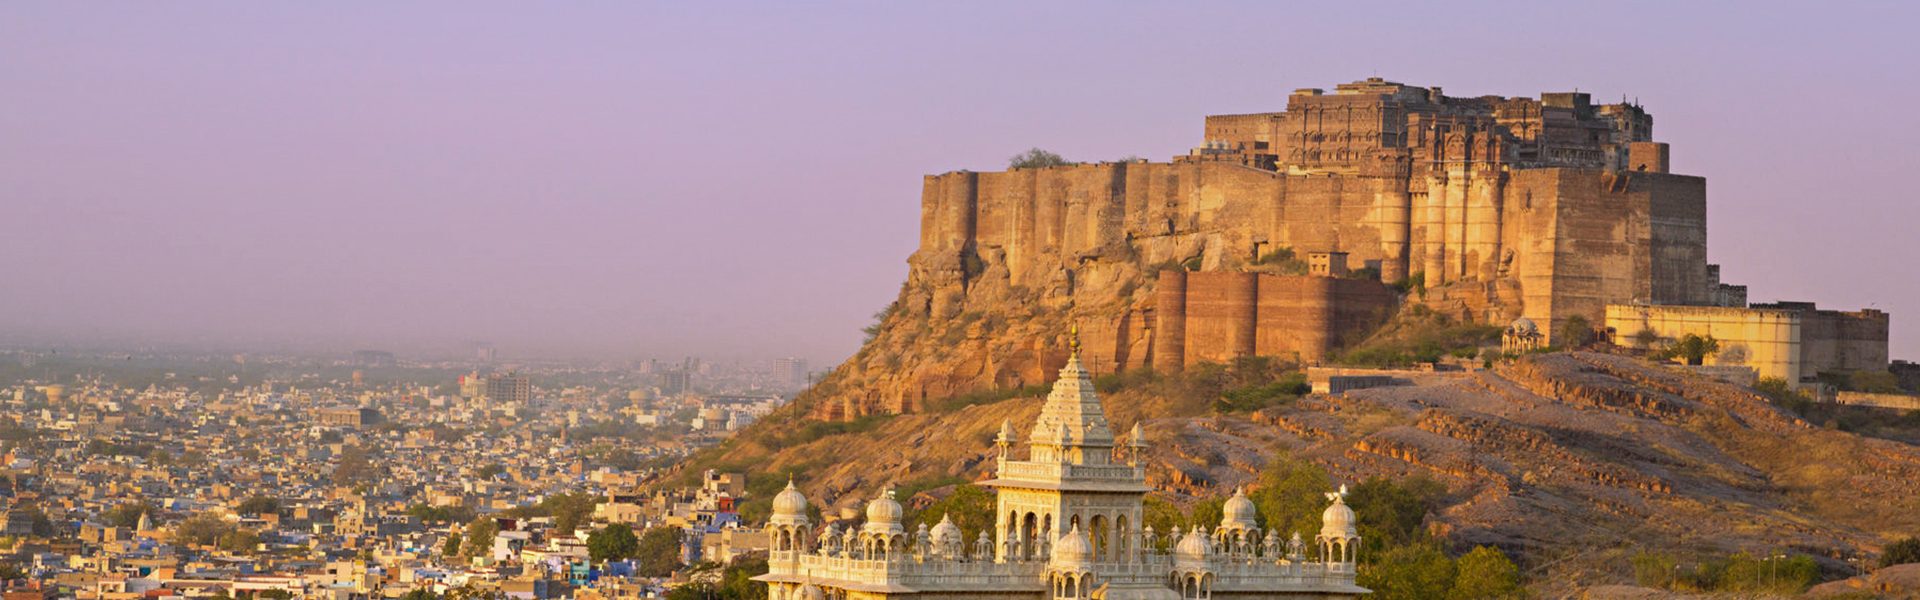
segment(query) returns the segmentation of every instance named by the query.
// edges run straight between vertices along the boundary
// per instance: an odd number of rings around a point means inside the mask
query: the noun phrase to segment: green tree
[[[597,497],[584,492],[572,494],[555,494],[542,500],[541,509],[553,517],[555,530],[570,535],[590,520],[597,503]]]
[[[1898,378],[1889,371],[1881,370],[1856,370],[1847,374],[1846,388],[1853,391],[1892,394],[1901,392]]]
[[[1452,587],[1447,596],[1448,600],[1485,600],[1517,597],[1520,593],[1518,568],[1503,552],[1488,546],[1479,546],[1456,560],[1456,576]]]
[[[638,562],[636,569],[637,574],[647,577],[667,577],[682,566],[680,561],[681,543],[679,530],[665,526],[648,528],[640,537],[634,557]]]
[[[1771,583],[1766,577],[1768,573],[1767,565],[1752,555],[1742,552],[1729,557],[1718,571],[1719,577],[1712,588],[1721,591],[1756,591],[1767,589]]]
[[[1325,470],[1303,459],[1284,454],[1274,457],[1263,472],[1260,486],[1250,497],[1255,503],[1268,528],[1280,530],[1283,538],[1297,532],[1309,539],[1318,532],[1321,525],[1320,518],[1326,504],[1324,495],[1332,486],[1330,477]]]
[[[1598,338],[1595,329],[1584,315],[1571,315],[1563,321],[1562,328],[1565,335],[1565,347],[1572,349],[1584,348],[1594,342]]]
[[[346,487],[370,485],[379,479],[380,471],[367,450],[359,446],[349,446],[343,450],[331,475],[331,479],[335,485]]]
[[[941,518],[948,517],[965,535],[977,536],[978,532],[991,530],[995,523],[996,497],[984,488],[971,484],[962,484],[955,487],[951,494],[920,511],[920,521],[931,527],[938,524]]]
[[[710,583],[699,581],[695,581],[673,588],[664,596],[665,600],[720,600],[722,597],[717,589]]]
[[[235,528],[228,531],[220,536],[215,545],[221,550],[233,553],[250,554],[256,550],[261,541],[260,535],[251,530]]]
[[[485,556],[490,553],[493,545],[493,539],[498,533],[498,525],[493,518],[484,516],[475,519],[468,525],[465,531],[465,542],[466,556],[471,557]]]
[[[1642,551],[1634,555],[1631,560],[1636,582],[1639,586],[1651,588],[1667,588],[1671,586],[1677,573],[1676,569],[1677,564],[1674,558],[1664,554]]]
[[[415,503],[408,507],[407,514],[425,523],[453,523],[470,521],[476,516],[473,510],[464,506],[457,505],[449,506],[434,506],[423,503]]]
[[[721,597],[731,600],[767,600],[767,586],[763,583],[753,581],[751,578],[769,572],[768,564],[764,557],[748,559],[738,559],[728,565],[723,573],[719,589]]]
[[[1064,159],[1061,155],[1035,147],[1009,158],[1009,169],[1033,168],[1070,165],[1074,164]]]
[[[1767,577],[1771,581],[1770,590],[1797,594],[1804,591],[1820,580],[1820,566],[1812,557],[1804,555],[1795,555],[1788,557],[1777,557],[1769,567]]]
[[[1660,339],[1659,334],[1651,329],[1642,329],[1631,336],[1636,348],[1644,349],[1651,349]]]
[[[120,503],[102,514],[102,519],[112,526],[126,528],[133,528],[137,526],[142,516],[146,514],[150,514],[155,511],[151,504],[144,501],[132,501]]]
[[[1306,261],[1300,259],[1297,254],[1292,248],[1281,246],[1256,258],[1252,263],[1257,267],[1262,267],[1262,271],[1285,275],[1306,275],[1310,267]]]
[[[273,498],[259,495],[254,495],[240,503],[236,510],[241,515],[260,515],[277,513],[279,509],[279,501]]]
[[[442,548],[442,555],[446,557],[453,557],[459,554],[462,544],[462,536],[458,533],[450,533],[447,537]]]
[[[1196,501],[1190,508],[1187,521],[1189,526],[1217,527],[1221,522],[1224,515],[1224,508],[1225,498],[1214,496]]]
[[[1178,541],[1168,539],[1168,534],[1177,526],[1184,527],[1186,518],[1179,508],[1164,498],[1150,493],[1143,498],[1143,520],[1145,525],[1152,528],[1158,538],[1157,542],[1163,549],[1169,547]]]
[[[1793,411],[1797,414],[1804,416],[1814,407],[1815,400],[1807,394],[1796,389],[1783,378],[1769,377],[1760,379],[1752,386],[1755,391],[1771,399],[1776,405]]]
[[[1886,567],[1903,564],[1920,563],[1920,538],[1908,537],[1888,545],[1884,550],[1880,558],[1880,567]]]
[[[1428,536],[1423,526],[1427,514],[1436,507],[1446,490],[1443,485],[1424,477],[1417,476],[1399,481],[1375,477],[1351,488],[1347,502],[1356,514],[1357,527],[1368,552],[1378,552],[1384,549],[1427,540]]]
[[[1035,167],[1062,167],[1062,165],[1072,165],[1066,158],[1060,158],[1060,154],[1053,154],[1039,148],[1032,148],[1026,152],[1021,152],[1006,160],[1006,168],[1011,169],[1035,169]]]
[[[173,537],[177,541],[195,545],[210,546],[216,545],[222,537],[234,530],[234,526],[219,515],[208,512],[202,512],[194,515],[175,525]]]
[[[439,600],[439,596],[435,594],[429,589],[421,587],[417,587],[404,594],[399,600]]]
[[[1455,564],[1434,545],[1424,543],[1392,548],[1358,572],[1355,582],[1374,591],[1368,600],[1428,600],[1447,597],[1452,589],[1455,578]]]
[[[1697,366],[1703,364],[1705,357],[1719,352],[1719,342],[1711,336],[1702,337],[1694,334],[1687,334],[1675,342],[1670,351],[1674,357],[1682,359],[1688,365]]]
[[[34,536],[50,537],[56,534],[54,522],[37,506],[26,506],[17,509],[27,514],[31,522],[31,531]]]
[[[623,523],[615,523],[592,533],[588,536],[587,543],[591,558],[595,563],[633,558],[639,549],[639,541],[629,526]]]

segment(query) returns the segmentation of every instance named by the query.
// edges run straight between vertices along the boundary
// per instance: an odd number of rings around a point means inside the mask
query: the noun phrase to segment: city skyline
[[[1920,210],[1889,193],[1916,152],[1901,142],[1920,122],[1896,103],[1920,88],[1920,78],[1892,63],[1908,6],[1851,5],[1807,13],[1779,7],[1734,11],[1729,4],[1637,5],[1648,31],[1622,46],[1602,27],[1562,29],[1552,9],[1502,6],[1499,21],[1456,10],[1414,22],[1383,21],[1363,52],[1334,52],[1363,17],[1229,3],[1198,8],[1043,6],[1015,25],[968,8],[878,5],[821,12],[774,5],[653,6],[524,14],[492,6],[256,7],[219,13],[153,5],[112,11],[47,4],[8,6],[0,23],[0,84],[18,92],[1,99],[0,195],[26,227],[0,239],[10,260],[0,273],[34,291],[0,299],[0,331],[20,339],[292,341],[342,350],[457,345],[481,338],[521,356],[805,356],[821,369],[854,352],[864,327],[904,277],[918,219],[919,174],[1001,169],[1007,156],[1037,145],[1076,160],[1165,159],[1200,144],[1199,115],[1281,110],[1288,91],[1376,75],[1417,85],[1446,85],[1449,94],[1527,96],[1579,87],[1599,100],[1636,99],[1654,115],[1657,136],[1674,143],[1674,169],[1708,178],[1710,258],[1757,300],[1802,300],[1891,311],[1894,358],[1920,351],[1920,329],[1904,326],[1920,284],[1889,272],[1915,257],[1900,233]],[[1329,24],[1265,38],[1261,23],[1281,19]]]

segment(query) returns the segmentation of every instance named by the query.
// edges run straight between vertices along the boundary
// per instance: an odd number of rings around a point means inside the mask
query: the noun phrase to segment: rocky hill
[[[1287,112],[1208,117],[1205,146],[1172,161],[1023,165],[998,173],[949,172],[924,179],[920,243],[898,295],[877,317],[861,350],[790,405],[679,467],[742,469],[763,498],[793,475],[816,503],[853,508],[887,484],[915,491],[982,478],[992,465],[992,438],[1003,420],[1028,421],[1067,355],[1067,331],[1077,326],[1083,363],[1096,374],[1116,431],[1141,423],[1151,444],[1149,483],[1175,503],[1213,497],[1250,483],[1276,455],[1308,460],[1342,482],[1424,475],[1448,489],[1426,525],[1450,544],[1494,544],[1513,551],[1540,581],[1614,583],[1631,573],[1627,558],[1640,549],[1709,553],[1782,549],[1826,558],[1828,565],[1920,529],[1920,433],[1892,428],[1876,438],[1808,422],[1761,394],[1619,356],[1585,353],[1536,355],[1473,372],[1408,374],[1412,384],[1303,399],[1266,387],[1249,402],[1231,401],[1229,362],[1378,357],[1470,356],[1518,316],[1538,324],[1548,344],[1581,338],[1617,302],[1705,304],[1721,286],[1706,263],[1704,179],[1667,172],[1667,147],[1652,141],[1650,117],[1636,105],[1595,106],[1582,94],[1466,99],[1379,79],[1290,95]],[[1352,343],[1397,314],[1371,341]],[[1484,128],[1471,135],[1452,128],[1468,121]]]
[[[1312,461],[1342,482],[1421,475],[1443,483],[1449,491],[1442,507],[1429,516],[1429,528],[1454,545],[1493,544],[1514,552],[1537,580],[1570,585],[1630,582],[1629,556],[1640,550],[1709,554],[1781,550],[1827,558],[1830,567],[1920,528],[1920,447],[1907,441],[1869,437],[1807,422],[1752,391],[1619,356],[1589,353],[1557,353],[1530,357],[1485,371],[1413,374],[1409,385],[1361,390],[1335,396],[1312,395],[1251,413],[1218,414],[1204,396],[1218,390],[1176,390],[1177,382],[1106,378],[1105,404],[1118,431],[1141,421],[1150,442],[1150,484],[1176,502],[1219,495],[1255,481],[1264,464],[1279,452]],[[887,484],[914,487],[982,478],[993,467],[991,438],[1003,418],[1020,423],[1036,415],[1041,398],[1031,395],[1002,399],[975,396],[978,404],[837,423],[799,420],[797,412],[774,416],[690,465],[744,469],[765,479],[797,474],[809,496],[831,507],[853,507]],[[1891,430],[1911,440],[1915,431]]]

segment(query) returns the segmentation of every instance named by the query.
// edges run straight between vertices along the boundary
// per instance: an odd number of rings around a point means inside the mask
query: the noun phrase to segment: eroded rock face
[[[1615,356],[1565,353],[1538,356],[1488,372],[1413,375],[1416,385],[1359,390],[1335,397],[1309,396],[1283,408],[1243,415],[1215,415],[1132,389],[1102,395],[1115,428],[1123,431],[1142,419],[1151,446],[1145,458],[1151,485],[1178,501],[1209,497],[1258,482],[1258,474],[1275,452],[1286,452],[1324,466],[1338,482],[1423,476],[1443,483],[1450,491],[1445,507],[1430,516],[1428,526],[1456,545],[1493,544],[1545,570],[1536,580],[1564,582],[1568,589],[1622,581],[1621,570],[1634,551],[1649,550],[1726,554],[1774,547],[1827,559],[1874,552],[1884,540],[1920,530],[1920,448],[1816,427],[1776,409],[1749,390]],[[1002,419],[1031,420],[1041,401],[1036,397],[989,403],[940,414],[910,414],[891,418],[871,431],[772,448],[747,441],[732,449],[736,459],[774,470],[801,467],[816,477],[804,485],[811,498],[852,507],[888,482],[911,482],[942,475],[977,480],[993,469],[992,438]]]

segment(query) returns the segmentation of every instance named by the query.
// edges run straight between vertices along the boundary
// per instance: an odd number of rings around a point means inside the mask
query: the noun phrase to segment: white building
[[[791,484],[776,497],[767,528],[771,548],[768,574],[755,578],[768,584],[771,600],[902,598],[982,598],[1070,600],[1114,600],[1356,598],[1370,591],[1354,585],[1355,550],[1359,541],[1352,512],[1343,502],[1344,490],[1331,494],[1313,559],[1297,534],[1283,541],[1279,532],[1258,530],[1253,503],[1238,492],[1225,506],[1225,515],[1218,529],[1166,533],[1171,552],[1156,549],[1162,535],[1143,523],[1144,471],[1136,461],[1143,445],[1137,424],[1126,445],[1117,445],[1089,376],[1078,360],[1077,345],[1028,437],[1026,461],[1011,457],[1015,437],[1011,423],[1002,424],[997,477],[986,484],[998,490],[997,521],[993,533],[979,532],[972,543],[948,520],[910,534],[902,524],[903,510],[889,491],[867,505],[865,523],[858,528],[816,530],[808,517],[808,500]]]

